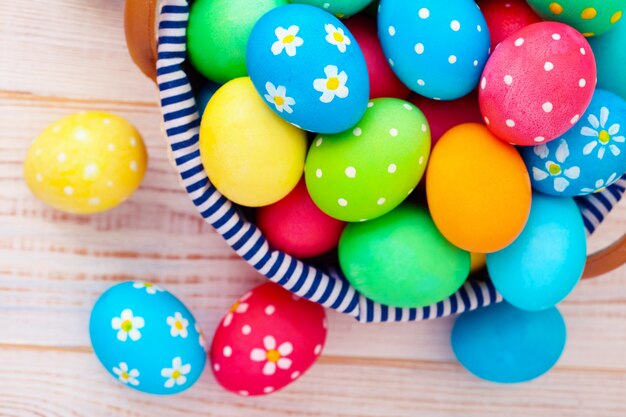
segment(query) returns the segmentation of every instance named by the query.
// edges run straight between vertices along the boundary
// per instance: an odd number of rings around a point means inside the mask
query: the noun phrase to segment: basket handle
[[[157,53],[155,23],[155,19],[158,0],[127,0],[125,4],[124,24],[126,41],[131,58],[143,73],[156,83],[156,69]]]
[[[156,82],[156,68],[157,52],[155,24],[156,12],[158,0],[127,0],[125,8],[125,31],[127,45],[132,59],[144,74]],[[589,256],[586,263],[583,278],[592,278],[610,272],[626,263],[626,233],[617,241],[608,247]]]

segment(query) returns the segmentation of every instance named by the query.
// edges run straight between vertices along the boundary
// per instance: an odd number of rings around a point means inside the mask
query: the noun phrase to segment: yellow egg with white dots
[[[25,160],[24,173],[26,183],[35,196],[48,205],[69,213],[88,214],[105,211],[122,203],[138,188],[146,171],[147,159],[146,151],[142,138],[136,129],[126,120],[118,116],[101,112],[82,112],[64,117],[51,125],[32,143]]]

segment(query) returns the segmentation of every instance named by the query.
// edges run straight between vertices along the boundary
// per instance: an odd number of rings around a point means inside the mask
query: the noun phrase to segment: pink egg
[[[281,389],[297,379],[309,369],[320,355],[325,342],[327,331],[326,315],[323,307],[296,296],[274,283],[268,282],[252,290],[235,302],[218,326],[214,336],[210,352],[213,373],[218,383],[227,390],[245,396],[262,395],[271,393]]]
[[[528,146],[553,140],[573,126],[584,113],[591,100],[596,82],[596,66],[593,53],[586,39],[572,27],[557,22],[542,22],[527,26],[501,42],[488,60],[479,86],[479,102],[484,121],[490,130],[501,139],[512,144]]]

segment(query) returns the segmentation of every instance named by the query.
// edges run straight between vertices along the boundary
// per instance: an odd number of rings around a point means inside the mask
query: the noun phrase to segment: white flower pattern
[[[137,369],[133,369],[129,370],[127,363],[122,362],[116,367],[112,368],[113,372],[118,378],[121,382],[125,384],[129,384],[134,386],[138,386],[139,384],[138,378],[140,374]]]
[[[196,322],[194,325],[194,327],[196,331],[199,335],[198,339],[199,345],[203,348],[206,353],[207,349],[207,345],[206,340],[202,331]]]
[[[327,65],[324,69],[324,71],[326,78],[315,79],[313,85],[314,89],[322,93],[320,101],[324,103],[331,103],[335,97],[343,99],[349,95],[349,90],[346,85],[348,78],[348,76],[344,70],[340,72],[336,66],[332,65]]]
[[[587,194],[598,192],[600,192],[615,182],[617,178],[617,173],[613,172],[606,181],[603,179],[599,179],[594,183],[595,188],[583,188],[581,189],[581,193],[582,195]]]
[[[293,351],[293,345],[289,342],[285,342],[277,347],[277,342],[273,336],[268,335],[264,337],[263,342],[264,348],[254,348],[251,352],[250,357],[253,362],[265,362],[262,371],[263,374],[269,376],[274,375],[278,367],[279,369],[286,370],[292,366],[292,360],[286,357],[290,355]]]
[[[131,309],[124,309],[121,313],[121,317],[114,317],[111,321],[112,328],[117,331],[117,339],[122,342],[125,342],[129,338],[133,341],[138,341],[141,337],[140,329],[144,327],[145,323],[143,317],[134,316]]]
[[[293,25],[286,29],[281,27],[275,28],[275,33],[277,40],[272,44],[271,51],[275,56],[281,54],[284,50],[289,57],[293,57],[296,56],[296,49],[300,46],[302,46],[304,42],[302,38],[297,36],[300,27]]]
[[[187,338],[188,334],[187,328],[189,324],[188,320],[184,318],[180,312],[175,312],[173,316],[167,317],[166,321],[170,328],[170,334],[172,337],[176,337],[180,336],[182,338]]]
[[[237,301],[233,304],[226,315],[223,320],[223,326],[228,327],[231,323],[233,319],[235,314],[241,314],[245,313],[248,309],[249,305],[247,303],[243,303],[253,294],[250,292],[248,292]]]
[[[186,375],[191,371],[191,365],[187,364],[183,365],[181,357],[175,357],[172,361],[172,368],[163,368],[161,371],[161,376],[167,378],[164,384],[164,388],[171,388],[175,385],[182,385],[186,383],[187,379]]]
[[[531,168],[534,180],[539,181],[543,181],[550,177],[554,178],[553,186],[556,192],[563,192],[570,184],[569,179],[577,179],[580,175],[580,168],[576,166],[572,166],[564,169],[563,165],[566,161],[569,155],[569,149],[567,143],[564,139],[560,139],[560,143],[556,150],[555,155],[556,161],[548,159],[549,155],[549,149],[545,144],[534,147],[533,152],[542,159],[547,159],[545,163],[545,171],[535,167]]]
[[[342,28],[338,28],[331,24],[326,24],[325,28],[327,35],[325,38],[327,42],[331,44],[337,46],[340,53],[345,53],[347,48],[351,43],[350,39],[345,33]]]
[[[286,95],[286,86],[281,86],[275,87],[271,82],[267,82],[265,86],[267,93],[263,96],[270,104],[274,105],[277,111],[281,113],[284,111],[290,115],[293,111],[291,107],[296,104],[295,100],[293,98]]]
[[[156,285],[150,282],[145,282],[138,281],[134,282],[133,287],[137,289],[145,289],[146,292],[151,295],[154,295],[158,292],[163,292],[163,289]]]
[[[607,149],[615,156],[619,156],[621,152],[618,146],[610,142],[624,143],[626,139],[623,135],[619,135],[620,127],[619,123],[613,123],[607,128],[608,121],[610,114],[608,107],[601,107],[599,116],[599,120],[595,114],[590,114],[587,119],[591,127],[587,126],[582,127],[580,133],[581,135],[594,138],[593,140],[586,144],[583,150],[583,155],[589,155],[598,147],[597,154],[598,159],[603,159]]]

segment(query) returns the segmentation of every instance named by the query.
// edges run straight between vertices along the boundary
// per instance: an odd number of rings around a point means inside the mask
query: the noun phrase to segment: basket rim
[[[199,213],[224,239],[235,252],[262,275],[296,295],[341,313],[351,315],[361,322],[414,321],[434,319],[462,313],[503,301],[490,280],[484,281],[469,279],[450,297],[432,305],[418,308],[405,308],[388,306],[376,302],[359,293],[345,278],[338,268],[331,268],[327,271],[310,265],[284,252],[271,249],[262,232],[251,222],[247,220],[234,204],[222,195],[210,182],[201,162],[199,146],[200,117],[191,85],[183,66],[186,59],[186,33],[189,15],[189,0],[164,0],[158,14],[157,69],[157,80],[164,131],[169,143],[172,157],[183,187]],[[574,198],[581,211],[587,235],[592,233],[621,198],[626,188],[626,173],[619,180],[599,193]]]

